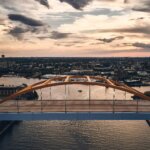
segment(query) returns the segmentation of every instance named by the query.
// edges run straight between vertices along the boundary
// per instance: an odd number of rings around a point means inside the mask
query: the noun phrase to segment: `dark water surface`
[[[122,149],[127,150],[150,150],[150,128],[145,121],[39,121],[31,122],[25,121],[16,125],[3,136],[0,139],[0,150],[61,150],[118,150]]]

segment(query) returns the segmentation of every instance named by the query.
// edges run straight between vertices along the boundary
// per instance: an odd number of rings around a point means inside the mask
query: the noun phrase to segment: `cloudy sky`
[[[33,56],[47,56],[49,57],[56,56],[69,57],[67,56],[102,57],[108,57],[129,56],[133,57],[146,56],[150,56],[150,0],[0,0],[0,54],[4,53],[7,56],[26,56],[24,57]]]

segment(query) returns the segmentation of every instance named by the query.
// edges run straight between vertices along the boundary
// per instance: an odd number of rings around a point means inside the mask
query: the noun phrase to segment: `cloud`
[[[137,43],[133,43],[132,46],[145,49],[149,49],[150,51],[150,44],[141,43],[139,42],[135,42]]]
[[[71,33],[63,33],[56,31],[50,31],[49,29],[42,27],[44,28],[39,27],[25,26],[22,27],[16,26],[15,27],[7,31],[9,32],[6,34],[8,34],[19,40],[22,40],[32,38],[28,36],[31,36],[37,38],[41,40],[48,39],[56,39],[56,40],[68,38]]]
[[[30,26],[43,26],[44,25],[41,21],[30,18],[23,15],[15,14],[10,14],[9,13],[8,18],[13,21],[17,21]]]
[[[27,6],[29,8],[31,6],[35,6],[35,7],[32,7],[32,9],[34,9],[36,6],[36,2],[37,3],[38,3],[48,8],[50,7],[49,4],[48,0],[0,0],[0,6],[1,4],[4,8],[8,9],[16,11],[14,10],[20,10],[21,12],[22,7],[24,10]]]
[[[48,39],[55,39],[56,40],[68,38],[71,33],[64,33],[56,31],[52,31],[49,33],[47,33],[52,35],[47,35],[45,36],[43,35],[41,36],[36,37],[41,40]]]
[[[79,55],[86,50],[90,49],[92,55],[97,55],[95,50],[99,49],[99,51],[108,51],[107,55],[115,53],[116,54],[121,50],[120,52],[122,56],[129,52],[135,53],[141,50],[141,52],[149,51],[149,48],[141,48],[148,46],[149,40],[150,30],[149,26],[150,26],[149,14],[144,12],[131,11],[131,9],[140,8],[147,8],[145,5],[147,0],[49,0],[51,9],[46,9],[48,0],[42,2],[41,0],[0,0],[0,18],[5,19],[0,21],[0,29],[0,43],[1,41],[0,48],[3,49],[7,49],[11,51],[11,49],[22,49],[24,52],[28,50],[28,56],[31,54],[30,50],[42,49],[43,50],[47,49],[47,52],[49,52],[50,46],[59,55],[66,54],[71,56],[78,52]],[[29,40],[33,42],[37,44],[32,44],[28,42]],[[45,51],[41,52],[41,54],[46,55]],[[7,14],[14,15],[12,18]],[[123,43],[130,43],[127,45],[123,45]],[[147,53],[142,55],[147,57]],[[85,56],[89,54],[88,53],[83,55]],[[51,25],[51,28],[47,27]],[[134,49],[134,51],[128,51]],[[144,45],[138,44],[143,43]],[[38,39],[42,39],[41,41]],[[77,11],[82,10],[84,11]]]
[[[137,11],[146,12],[150,12],[150,7],[149,9],[150,5],[149,7],[136,7],[131,10]]]
[[[0,25],[6,25],[4,24],[5,20],[5,19],[0,18]]]
[[[109,38],[104,38],[100,39],[102,38],[96,39],[105,43],[110,43],[116,40],[119,40],[125,38],[122,36],[115,36],[117,37]]]
[[[51,8],[50,7],[48,0],[34,0],[37,1],[42,5],[46,6],[47,8]]]
[[[81,10],[83,9],[81,8],[83,8],[93,1],[96,1],[94,0],[60,0],[60,2],[65,2],[69,4],[76,9]],[[111,2],[116,1],[114,0],[96,0],[98,1]]]
[[[71,34],[69,33],[64,33],[56,31],[52,31],[51,34],[50,38],[53,39],[60,39],[69,38],[67,37]]]
[[[133,53],[134,54],[137,53],[141,53],[142,54],[144,52],[149,53],[150,51],[149,50],[141,49],[132,49],[128,50],[86,50],[86,53],[92,55],[92,54],[99,55],[104,55],[102,54],[106,55],[104,54],[109,55],[116,54],[114,55],[119,54],[128,54],[129,57],[131,53],[134,57]]]
[[[22,40],[24,33],[31,31],[27,28],[17,27],[15,27],[9,31],[8,34],[9,34],[14,37],[18,39],[18,40]]]
[[[107,29],[109,30],[105,29],[107,30],[101,30],[101,32],[113,32],[126,33],[137,33],[150,34],[150,28],[147,27],[149,26],[143,26],[139,27],[135,27],[127,28],[122,28],[118,29],[120,28],[116,29]]]
[[[124,3],[129,3],[129,0],[124,0]]]
[[[149,35],[150,34],[150,30],[149,25],[142,25],[144,26],[139,26],[124,28],[120,28],[108,29],[104,29],[90,30],[85,31],[83,32],[92,33],[98,33],[96,32],[103,33],[113,33],[111,32],[120,33],[137,33],[148,34]]]
[[[89,36],[97,36],[97,38],[101,37],[112,37],[112,35],[108,35],[108,34],[117,33],[113,35],[117,35],[118,33],[126,33],[129,35],[133,34],[148,35],[150,34],[150,27],[149,29],[150,23],[149,18],[147,14],[136,14],[136,12],[129,13],[131,14],[124,14],[115,16],[99,15],[85,15],[81,17],[76,19],[73,23],[69,23],[63,24],[58,28],[59,31],[64,32],[80,33],[85,34]],[[98,35],[98,34],[102,34],[103,35]],[[119,37],[120,35],[120,34],[118,35]]]
[[[150,12],[150,1],[148,0],[131,0],[133,1],[129,0],[122,0],[124,4],[128,4],[131,8],[132,6],[132,10],[136,11],[149,12]],[[88,5],[93,1],[106,2],[116,2],[116,3],[119,1],[115,0],[60,0],[60,2],[65,2],[69,4],[76,9],[81,10],[83,10],[81,9]]]
[[[30,26],[22,25],[24,26],[19,27],[21,26],[16,26],[7,31],[7,35],[8,34],[19,40],[23,40],[27,39],[27,40],[32,38],[33,41],[33,38],[37,38],[41,39],[39,38],[42,34],[42,37],[44,34],[46,38],[47,34],[51,33],[50,32],[49,28],[45,27],[47,26],[38,27]]]
[[[130,7],[130,5],[132,6],[132,10],[147,12],[150,12],[150,1],[148,0],[119,0],[123,2],[121,3],[128,4]],[[120,1],[114,0],[58,0],[61,2],[65,2],[67,3],[76,9],[80,10],[91,3],[91,2],[95,1],[102,2],[114,2],[118,3]]]
[[[136,3],[138,4],[136,5],[131,9],[135,11],[149,12],[150,12],[150,1],[148,0],[142,0]]]
[[[79,9],[80,10],[91,2],[93,0],[60,0],[60,2],[65,2],[69,4],[76,9]]]

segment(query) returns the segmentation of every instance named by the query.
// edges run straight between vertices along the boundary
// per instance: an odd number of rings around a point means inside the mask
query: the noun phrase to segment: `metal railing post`
[[[19,114],[19,108],[18,99],[17,101],[17,110]]]
[[[113,96],[113,101],[115,98],[115,87],[114,89]]]
[[[126,90],[124,96],[125,94],[125,101],[126,99]]]
[[[66,83],[65,86],[65,114],[67,112],[66,108],[66,104],[67,94]]]
[[[105,98],[107,101],[107,96],[106,95],[108,90],[106,86],[105,87]]]
[[[138,112],[138,106],[139,104],[137,99],[137,101],[137,114]]]
[[[41,103],[41,114],[43,111],[42,103],[43,105],[42,101],[42,99],[40,105]]]
[[[113,113],[115,113],[115,100],[113,100]]]
[[[41,114],[42,112],[42,90],[40,88],[40,94],[41,106]]]
[[[40,98],[42,101],[42,90],[40,88]]]
[[[114,109],[115,105],[115,88],[112,90],[114,90],[113,95],[113,113],[115,113],[115,107]]]
[[[52,96],[51,95],[51,86],[50,89],[50,101]]]
[[[90,111],[90,106],[91,94],[91,86],[89,84],[89,113]]]

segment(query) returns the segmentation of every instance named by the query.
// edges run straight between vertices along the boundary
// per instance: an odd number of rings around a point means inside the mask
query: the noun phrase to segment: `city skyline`
[[[25,0],[27,1],[19,0],[12,1],[8,0],[0,0],[0,53],[3,53],[11,57],[17,56],[18,57],[27,57],[40,56],[47,57],[51,56],[60,57],[70,57],[74,56],[89,57],[131,57],[150,57],[150,44],[149,40],[150,28],[149,30],[150,22],[150,4],[149,0],[134,0],[130,1],[116,0],[80,0],[76,1],[70,0]]]

